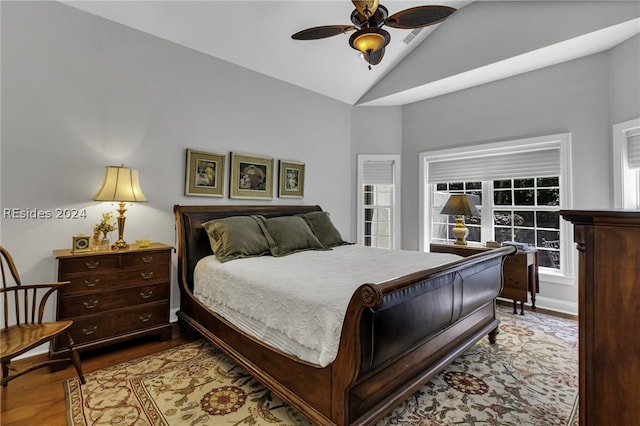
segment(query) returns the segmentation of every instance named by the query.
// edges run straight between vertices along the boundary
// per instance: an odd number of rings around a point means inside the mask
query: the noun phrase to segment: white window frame
[[[619,208],[635,209],[640,208],[640,171],[629,168],[627,160],[627,132],[635,129],[640,128],[640,118],[631,120],[613,125],[613,177],[614,207]]]
[[[516,153],[557,146],[560,150],[560,209],[571,209],[573,204],[572,194],[571,133],[558,134],[522,139],[488,143],[424,152],[420,152],[419,191],[419,246],[422,251],[428,251],[431,238],[431,196],[432,188],[428,183],[429,163],[433,161],[440,161],[449,159],[466,158],[484,155],[489,151],[493,153]],[[545,268],[540,273],[546,281],[569,286],[575,285],[575,271],[576,259],[573,240],[573,229],[570,223],[561,219],[560,224],[561,254],[563,261],[560,271],[554,271],[549,268]],[[484,198],[490,194],[483,194]],[[489,200],[493,198],[485,198]]]
[[[357,169],[358,173],[357,178],[357,244],[364,244],[364,189],[364,178],[363,174],[365,162],[393,162],[393,187],[392,195],[391,223],[392,249],[401,249],[401,199],[400,195],[401,191],[401,155],[393,155],[381,154],[379,155],[357,155],[358,164]]]

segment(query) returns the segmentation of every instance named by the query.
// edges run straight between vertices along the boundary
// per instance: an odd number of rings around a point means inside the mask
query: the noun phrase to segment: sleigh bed
[[[217,263],[213,255],[210,224],[215,219],[258,217],[264,224],[275,218],[307,217],[323,210],[318,206],[174,206],[177,224],[178,248],[178,276],[181,300],[178,316],[181,323],[191,327],[222,350],[268,388],[316,425],[371,425],[388,413],[484,336],[495,343],[499,324],[495,312],[495,299],[502,288],[502,261],[516,250],[508,246],[465,258],[442,258],[439,266],[421,269],[413,269],[382,281],[358,283],[347,301],[337,338],[337,352],[323,363],[306,359],[264,341],[209,306],[194,293],[196,267],[200,261]],[[360,248],[337,244],[333,248],[325,247],[272,259],[268,255],[259,257],[258,262],[277,264],[280,259],[297,262],[297,258],[317,256],[329,259]],[[240,259],[222,263],[240,269],[252,269],[257,263]],[[312,300],[324,285],[308,284],[314,286],[307,293]],[[300,285],[309,281],[300,273]],[[322,280],[332,281],[331,276],[322,274]],[[259,310],[268,309],[264,301]],[[311,317],[319,312],[306,312]],[[309,223],[312,233],[317,230]]]

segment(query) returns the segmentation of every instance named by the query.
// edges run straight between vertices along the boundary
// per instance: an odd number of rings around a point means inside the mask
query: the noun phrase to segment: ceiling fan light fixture
[[[350,37],[349,42],[351,47],[365,54],[377,51],[385,47],[390,41],[390,34],[385,30],[378,28],[364,28],[357,31]]]

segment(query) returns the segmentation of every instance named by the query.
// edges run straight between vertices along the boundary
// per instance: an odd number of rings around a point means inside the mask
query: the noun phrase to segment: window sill
[[[553,272],[546,269],[539,269],[539,280],[544,282],[561,285],[568,286],[576,286],[576,281],[575,277],[565,275],[559,272]]]

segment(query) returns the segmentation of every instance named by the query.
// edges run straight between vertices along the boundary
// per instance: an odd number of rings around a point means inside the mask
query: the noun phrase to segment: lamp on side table
[[[456,223],[451,232],[457,238],[454,244],[461,245],[467,245],[466,238],[469,233],[468,229],[465,225],[464,220],[464,216],[478,216],[480,215],[471,196],[464,194],[452,194],[447,201],[439,214],[448,215],[452,215],[456,216]]]

